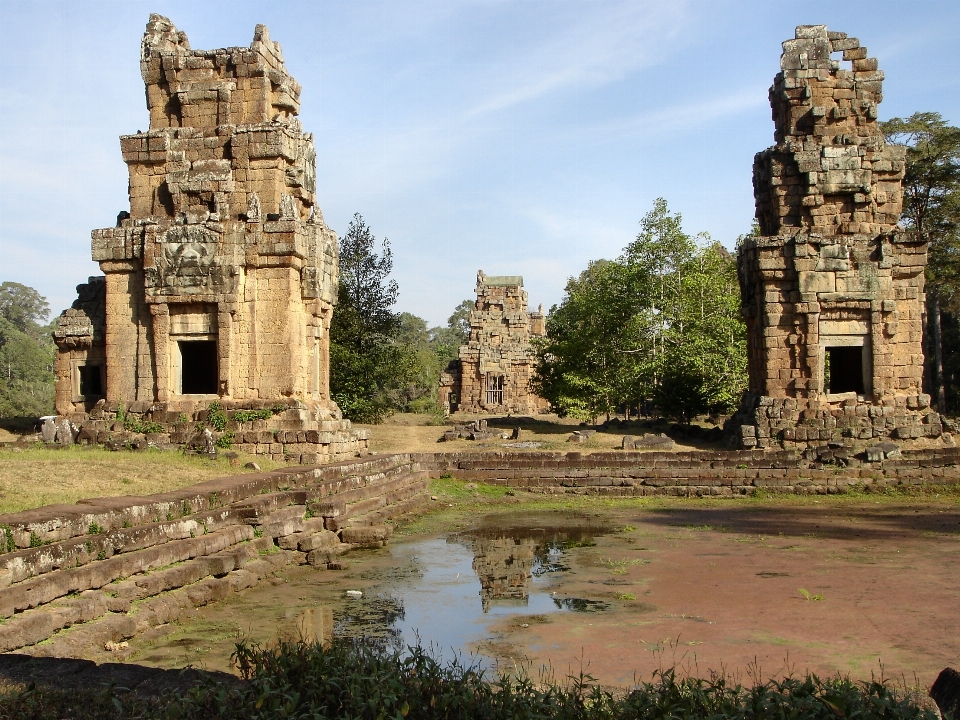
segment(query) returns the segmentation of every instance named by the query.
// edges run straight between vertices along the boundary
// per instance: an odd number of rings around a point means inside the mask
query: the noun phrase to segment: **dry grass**
[[[446,425],[430,425],[431,416],[408,413],[401,413],[390,417],[381,425],[356,425],[372,430],[371,451],[378,453],[419,452],[448,452],[481,451],[501,449],[519,451],[578,451],[585,452],[618,449],[625,434],[640,435],[655,429],[623,428],[600,429],[584,444],[567,443],[567,439],[574,430],[582,429],[576,421],[551,415],[533,417],[487,417],[490,429],[509,432],[515,427],[522,428],[521,441],[543,443],[539,448],[514,448],[510,446],[514,441],[499,438],[482,441],[458,440],[446,442],[440,441],[445,431],[453,428],[455,423],[464,424],[485,416],[467,415],[455,415],[449,418]],[[677,443],[676,451],[698,449],[694,446]]]
[[[0,513],[8,513],[49,504],[72,503],[82,498],[124,495],[146,495],[178,489],[209,479],[246,472],[222,459],[214,461],[173,451],[113,452],[100,448],[74,446],[63,450],[49,449],[39,446],[0,447]],[[567,443],[567,439],[578,426],[576,421],[549,416],[506,418],[488,418],[490,428],[509,433],[515,426],[522,429],[521,441],[542,443],[537,448],[512,448],[512,441],[499,438],[483,441],[458,440],[449,442],[438,442],[454,422],[465,423],[475,420],[478,416],[455,416],[445,425],[431,425],[430,415],[396,414],[379,426],[357,425],[372,430],[371,451],[380,454],[404,452],[476,452],[492,450],[531,451],[543,450],[587,452],[619,448],[624,434],[640,435],[645,430],[621,428],[601,429],[584,444]],[[0,442],[8,442],[32,428],[0,423]],[[241,456],[239,466],[253,459],[266,471],[279,465],[261,457]],[[678,445],[677,450],[693,449],[691,445]]]
[[[210,479],[250,471],[231,466],[226,459],[210,460],[173,451],[114,452],[99,448],[75,446],[61,450],[38,447],[0,449],[0,513],[8,513],[49,504],[72,503],[82,498],[127,495],[146,495],[168,491],[188,486]],[[263,458],[240,455],[240,466],[253,458],[264,470],[276,468],[277,464]]]

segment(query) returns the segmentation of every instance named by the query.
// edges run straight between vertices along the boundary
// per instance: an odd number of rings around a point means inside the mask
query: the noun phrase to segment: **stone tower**
[[[142,40],[140,63],[150,118],[149,131],[120,137],[120,147],[129,171],[129,212],[121,212],[114,227],[92,232],[92,255],[106,275],[78,288],[80,298],[61,318],[57,331],[56,401],[59,414],[75,416],[121,405],[163,420],[163,413],[195,415],[215,400],[227,408],[293,407],[304,422],[340,422],[340,411],[329,395],[328,336],[338,281],[337,236],[324,222],[316,197],[316,156],[312,134],[303,132],[298,116],[301,87],[287,71],[279,44],[271,40],[266,26],[257,26],[251,46],[204,51],[191,49],[187,39],[166,17],[151,15]]]
[[[527,308],[528,296],[521,276],[488,276],[479,270],[477,277],[475,309],[470,313],[470,338],[459,350],[459,359],[454,361],[441,378],[439,397],[441,404],[462,412],[479,413],[533,413],[546,412],[549,406],[547,401],[535,395],[528,386],[533,372],[533,350],[530,338],[546,334],[543,311],[529,312]]]
[[[734,424],[741,446],[762,448],[777,444],[802,447],[883,438],[937,437],[941,432],[940,417],[929,409],[930,398],[921,391],[923,363],[922,330],[926,244],[897,226],[902,206],[903,148],[887,145],[877,122],[883,76],[858,40],[820,26],[798,26],[795,39],[784,41],[781,68],[770,91],[776,145],[756,155],[753,182],[760,236],[746,239],[738,253],[743,315],[748,327],[749,391]]]

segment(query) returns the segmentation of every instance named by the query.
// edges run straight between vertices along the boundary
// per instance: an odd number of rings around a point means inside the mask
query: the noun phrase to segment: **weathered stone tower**
[[[739,441],[744,447],[815,446],[890,437],[907,439],[940,436],[941,422],[922,390],[925,243],[896,226],[901,212],[904,149],[886,145],[877,121],[883,75],[858,40],[820,26],[798,26],[795,39],[784,41],[781,68],[770,90],[776,145],[756,155],[754,163],[754,191],[761,236],[745,240],[738,255],[743,315],[748,325],[749,392],[733,424]]]
[[[317,204],[314,142],[297,119],[301,86],[287,73],[279,44],[270,39],[266,26],[257,26],[251,46],[204,51],[191,50],[185,34],[163,16],[151,15],[141,45],[141,68],[150,116],[150,130],[121,137],[121,150],[129,171],[130,212],[121,212],[115,227],[92,232],[92,255],[106,275],[78,288],[79,300],[61,318],[55,336],[59,350],[56,365],[56,401],[58,413],[79,418],[120,407],[162,422],[202,413],[214,399],[228,409],[291,408],[285,421],[305,430],[337,431],[325,448],[328,454],[351,454],[366,442],[346,432],[349,427],[329,395],[328,335],[338,280],[337,236],[325,224]]]
[[[548,411],[548,402],[532,393],[529,384],[533,371],[533,353],[530,338],[546,334],[543,311],[527,312],[528,294],[523,288],[523,279],[519,276],[488,276],[479,270],[477,277],[475,309],[470,313],[471,334],[468,343],[460,347],[458,360],[454,361],[441,378],[439,397],[440,404],[462,412],[477,413],[535,413]]]

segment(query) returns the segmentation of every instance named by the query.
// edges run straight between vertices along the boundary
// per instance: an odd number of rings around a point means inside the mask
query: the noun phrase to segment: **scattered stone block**
[[[675,448],[676,444],[672,439],[665,434],[661,433],[655,434],[645,434],[636,439],[634,444],[636,449],[645,449],[668,450]]]
[[[930,696],[936,703],[941,713],[945,717],[949,716],[960,717],[960,672],[948,666],[939,674],[930,691]]]

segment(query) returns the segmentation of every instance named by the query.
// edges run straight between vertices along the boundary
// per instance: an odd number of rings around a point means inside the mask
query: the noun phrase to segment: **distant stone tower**
[[[770,90],[776,145],[758,154],[754,162],[754,191],[761,236],[744,241],[738,256],[743,315],[748,327],[749,392],[733,424],[739,444],[746,447],[835,445],[886,437],[905,439],[940,436],[941,422],[921,388],[923,365],[922,330],[926,244],[897,226],[902,206],[903,148],[886,145],[877,121],[883,75],[858,41],[820,25],[797,27],[795,39],[784,41],[781,68]],[[830,56],[842,52],[843,62]]]
[[[106,275],[78,288],[80,298],[62,316],[57,329],[56,402],[58,413],[79,418],[124,406],[159,421],[203,412],[213,399],[232,409],[282,407],[294,409],[299,429],[345,431],[350,427],[329,395],[329,331],[338,280],[337,235],[325,225],[316,198],[316,156],[312,134],[304,133],[297,117],[301,87],[286,71],[280,45],[270,39],[266,26],[257,26],[251,46],[204,51],[192,50],[185,36],[166,17],[151,15],[142,40],[140,63],[150,117],[149,131],[120,137],[121,150],[129,171],[130,210],[120,213],[115,227],[92,232],[92,255]],[[357,438],[348,434],[328,439],[326,450],[336,455],[357,450]]]
[[[531,392],[529,385],[533,372],[533,351],[530,338],[546,334],[543,311],[529,312],[527,308],[528,296],[521,276],[488,276],[479,270],[477,277],[475,309],[470,313],[470,340],[460,347],[458,360],[453,361],[441,378],[439,397],[441,404],[453,410],[472,413],[538,413],[547,411],[550,403]]]

